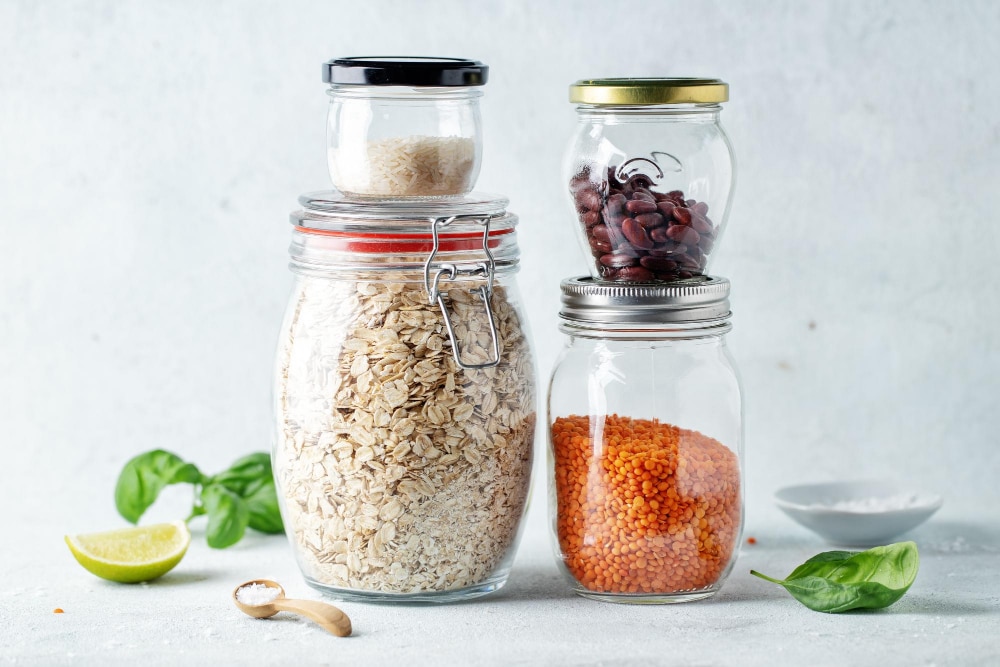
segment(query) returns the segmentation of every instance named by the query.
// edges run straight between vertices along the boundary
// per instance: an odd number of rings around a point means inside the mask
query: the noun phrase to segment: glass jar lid
[[[471,193],[461,196],[430,199],[384,199],[352,198],[335,191],[305,193],[299,199],[302,209],[291,214],[290,221],[299,232],[344,239],[354,252],[400,252],[404,243],[407,252],[430,252],[433,248],[435,226],[442,250],[482,250],[485,224],[488,220],[489,248],[494,249],[501,247],[500,238],[513,233],[518,221],[517,216],[505,210],[509,200],[501,196],[484,193]]]
[[[679,104],[715,104],[729,101],[728,84],[719,79],[682,77],[680,78],[614,78],[579,80],[570,86],[570,101],[574,103],[601,106],[633,106]]]
[[[464,264],[488,261],[490,272],[516,269],[519,257],[515,230],[518,220],[516,215],[506,210],[508,200],[504,197],[482,193],[426,200],[349,198],[336,191],[306,193],[298,199],[303,208],[290,214],[290,220],[295,229],[291,251],[293,266],[326,270],[352,270],[367,269],[411,271],[415,268],[422,269],[434,262]]]
[[[711,276],[699,276],[693,278],[660,284],[626,284],[602,282],[589,277],[567,279],[561,282],[562,306],[559,315],[564,323],[583,328],[635,328],[650,329],[662,325],[668,326],[690,324],[709,326],[725,323],[731,315],[729,302],[730,284],[727,278]]]
[[[406,57],[386,56],[382,57],[350,57],[333,59],[323,64],[323,82],[336,85],[435,87],[449,87],[482,86],[487,82],[489,67],[479,61],[454,58],[430,57]]]

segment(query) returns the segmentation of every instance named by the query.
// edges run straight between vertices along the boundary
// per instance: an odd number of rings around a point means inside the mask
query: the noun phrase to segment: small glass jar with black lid
[[[578,124],[564,161],[564,180],[573,208],[577,233],[594,279],[618,282],[666,282],[707,274],[727,219],[735,177],[734,153],[720,121],[722,103],[728,101],[728,85],[720,80],[685,78],[655,79],[620,78],[577,81],[570,89],[570,100],[576,104]]]
[[[327,130],[328,164],[333,185],[345,195],[357,197],[402,198],[459,196],[472,191],[478,177],[482,152],[482,132],[479,99],[488,77],[488,67],[479,61],[447,58],[393,57],[352,58],[336,58],[323,64],[323,80],[328,83],[330,100]]]
[[[714,595],[727,577],[738,554],[743,518],[743,409],[741,383],[724,337],[730,329],[729,282],[725,278],[704,276],[665,284],[624,285],[583,278],[563,280],[560,329],[568,338],[552,373],[548,396],[548,427],[551,525],[559,567],[574,590],[582,596],[611,602],[664,603],[694,600]]]

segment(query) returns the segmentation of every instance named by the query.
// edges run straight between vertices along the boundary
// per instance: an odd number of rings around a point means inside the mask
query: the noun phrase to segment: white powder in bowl
[[[235,594],[240,603],[252,606],[268,604],[274,601],[278,597],[280,593],[279,589],[267,586],[268,585],[254,583],[240,587]]]
[[[477,161],[474,139],[462,137],[411,136],[367,142],[351,142],[329,151],[329,168],[334,185],[346,194],[386,196],[441,196],[462,194],[471,190]]]
[[[921,496],[914,494],[899,494],[891,496],[867,497],[810,504],[808,509],[824,509],[858,513],[879,513],[925,507],[933,503],[935,499],[931,497]]]

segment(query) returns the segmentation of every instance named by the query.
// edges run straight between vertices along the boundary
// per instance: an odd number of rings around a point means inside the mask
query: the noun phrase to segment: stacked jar
[[[707,274],[728,215],[734,178],[732,149],[719,121],[722,102],[728,101],[728,85],[716,79],[604,79],[579,81],[571,87],[571,101],[577,104],[578,128],[566,157],[564,176],[581,245],[588,259],[592,276],[563,280],[560,325],[568,340],[552,374],[548,400],[548,430],[553,538],[561,569],[576,592],[587,597],[616,602],[661,603],[701,599],[717,592],[737,556],[743,521],[743,414],[741,386],[724,338],[730,329],[729,280]]]
[[[324,64],[324,80],[329,83],[328,160],[335,191],[305,194],[292,218],[291,267],[296,280],[279,341],[274,388],[275,432],[273,459],[279,502],[293,551],[308,583],[339,599],[440,602],[477,596],[496,590],[505,583],[520,533],[528,495],[535,421],[535,376],[528,332],[514,278],[519,262],[515,215],[506,210],[507,198],[471,192],[478,174],[482,144],[478,99],[489,69],[480,62],[438,58],[344,58]]]

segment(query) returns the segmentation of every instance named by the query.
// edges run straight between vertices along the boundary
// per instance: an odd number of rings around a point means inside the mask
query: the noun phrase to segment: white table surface
[[[347,665],[541,664],[677,665],[1000,665],[1000,413],[995,406],[1000,366],[998,129],[1000,1],[665,2],[621,12],[602,0],[420,3],[401,0],[234,0],[151,2],[0,0],[0,415],[3,468],[0,487],[0,665],[342,664]],[[176,571],[145,587],[99,581],[74,563],[61,536],[122,525],[110,497],[118,470],[131,456],[156,447],[175,451],[210,473],[269,443],[271,360],[292,278],[287,270],[288,217],[299,193],[327,187],[324,131],[327,100],[318,70],[323,59],[381,52],[476,57],[492,66],[483,106],[484,158],[478,189],[507,194],[521,219],[522,287],[543,383],[564,341],[557,329],[558,282],[587,270],[561,190],[560,158],[577,122],[565,86],[590,76],[720,76],[733,85],[723,117],[740,165],[731,218],[711,271],[732,279],[735,329],[729,337],[746,385],[748,534],[754,536],[718,597],[677,606],[628,607],[573,597],[556,573],[547,537],[541,478],[511,581],[504,590],[479,602],[443,607],[395,607],[347,604],[357,635],[342,641],[286,615],[262,622],[241,616],[228,599],[236,583],[265,575],[283,582],[291,596],[319,596],[303,583],[283,538],[252,537],[231,550],[211,551],[200,534]],[[947,497],[944,509],[910,536],[921,546],[922,569],[911,591],[889,610],[830,616],[808,611],[779,588],[749,576],[750,567],[781,576],[827,546],[775,510],[769,496],[779,485],[850,477],[893,477]],[[156,503],[159,521],[186,515]]]
[[[541,488],[536,488],[521,547],[507,586],[498,593],[467,603],[441,606],[340,604],[353,621],[354,636],[345,640],[329,636],[309,622],[284,613],[265,621],[242,616],[229,599],[234,586],[247,579],[265,577],[281,581],[290,597],[321,598],[301,578],[284,538],[253,534],[234,548],[216,552],[206,547],[200,527],[195,529],[191,549],[175,571],[146,585],[120,585],[96,579],[77,565],[63,544],[59,521],[18,519],[6,530],[0,563],[6,582],[0,589],[0,664],[91,665],[259,664],[290,665],[495,665],[1000,665],[1000,517],[995,512],[975,517],[947,505],[928,523],[907,535],[920,545],[921,569],[915,584],[903,599],[887,610],[830,615],[808,611],[779,588],[748,575],[751,567],[779,577],[813,554],[831,548],[775,510],[766,497],[750,501],[745,535],[756,537],[756,545],[744,545],[734,571],[720,593],[710,600],[667,606],[629,606],[593,602],[571,594],[557,572],[549,546]]]

